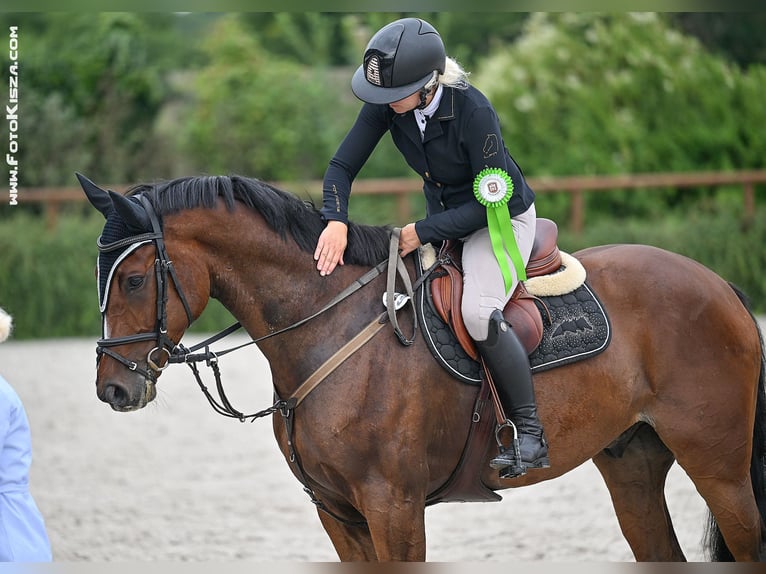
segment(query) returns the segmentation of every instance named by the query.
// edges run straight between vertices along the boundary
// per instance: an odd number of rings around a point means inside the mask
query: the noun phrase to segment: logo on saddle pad
[[[560,323],[553,331],[551,335],[554,338],[564,336],[567,332],[572,333],[578,333],[588,331],[593,331],[594,327],[590,324],[584,315],[573,320],[566,320]]]

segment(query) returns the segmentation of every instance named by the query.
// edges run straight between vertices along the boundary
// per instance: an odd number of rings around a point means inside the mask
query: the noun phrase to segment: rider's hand
[[[417,234],[414,223],[410,223],[403,227],[400,233],[399,248],[399,252],[402,257],[407,255],[416,249],[422,244]]]
[[[347,245],[347,225],[339,221],[331,220],[327,224],[318,241],[316,249],[314,254],[314,258],[317,262],[317,268],[321,276],[330,275],[337,265],[344,265],[343,254]]]

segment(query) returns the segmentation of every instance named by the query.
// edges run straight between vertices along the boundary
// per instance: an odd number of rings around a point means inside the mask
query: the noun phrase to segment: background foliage
[[[349,90],[349,80],[372,33],[404,13],[248,13],[244,14],[86,13],[0,13],[0,26],[19,26],[22,55],[21,179],[24,186],[76,185],[72,172],[82,171],[101,184],[122,184],[202,173],[241,173],[266,179],[293,180],[318,179],[361,106]],[[585,14],[579,13],[415,13],[436,25],[450,53],[472,73],[471,81],[488,94],[502,119],[505,142],[528,176],[749,169],[764,169],[766,126],[766,42],[764,13]],[[741,189],[740,188],[600,192],[587,196],[587,229],[581,238],[562,234],[562,245],[569,251],[592,244],[627,241],[657,244],[696,258],[747,290],[759,310],[765,311],[763,188],[757,189],[758,216],[750,228],[741,226]],[[40,205],[23,204],[15,208],[0,204],[0,303],[16,314],[19,337],[97,335],[99,330],[93,269],[101,218],[85,205],[72,206],[53,229],[45,225]],[[391,177],[412,175],[387,137],[362,171],[361,177]],[[355,197],[350,214],[359,222],[385,224],[395,219],[392,198]],[[545,194],[538,202],[538,212],[566,226],[569,203],[567,194]],[[206,331],[230,320],[227,313],[215,305],[201,320],[199,328]],[[412,205],[421,213],[422,198],[413,195]],[[317,202],[322,190],[304,190]],[[0,139],[6,140],[7,125],[1,126]]]
[[[614,14],[596,18],[591,14],[536,14],[528,19],[522,35],[514,45],[487,58],[472,79],[495,104],[504,126],[504,136],[512,154],[517,147],[525,172],[540,175],[600,174],[763,168],[766,133],[760,126],[766,124],[766,107],[759,102],[758,91],[766,89],[766,68],[757,65],[745,70],[705,50],[697,40],[679,33],[657,14]],[[687,209],[701,198],[705,191],[671,190],[643,194],[629,191],[600,194],[589,199],[588,213],[609,218],[628,215],[660,218],[669,209]],[[553,218],[562,218],[564,213],[556,211]]]

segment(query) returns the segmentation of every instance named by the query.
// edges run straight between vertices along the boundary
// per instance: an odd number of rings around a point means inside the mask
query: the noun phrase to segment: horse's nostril
[[[115,384],[108,384],[105,389],[102,400],[113,406],[121,407],[126,405],[128,401],[128,393],[122,386]]]

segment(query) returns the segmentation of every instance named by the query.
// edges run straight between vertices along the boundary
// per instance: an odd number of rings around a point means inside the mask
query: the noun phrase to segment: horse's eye
[[[128,287],[133,290],[141,287],[144,283],[144,276],[132,276],[128,278],[127,283]]]

